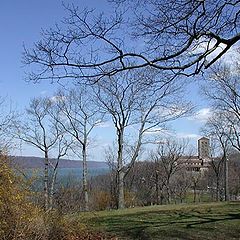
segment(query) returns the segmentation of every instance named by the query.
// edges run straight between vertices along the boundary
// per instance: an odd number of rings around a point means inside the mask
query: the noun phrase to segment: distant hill
[[[26,168],[30,169],[35,168],[44,168],[44,158],[29,156],[11,156],[12,164],[16,166],[18,166],[22,168]],[[59,164],[59,168],[82,168],[82,161],[75,160],[61,159],[60,158]],[[92,161],[88,161],[88,168],[108,168],[108,165],[104,162]],[[50,159],[50,161],[54,163],[55,160],[54,159]]]

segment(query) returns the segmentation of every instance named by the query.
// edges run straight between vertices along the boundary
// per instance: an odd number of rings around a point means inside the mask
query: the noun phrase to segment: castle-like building
[[[210,154],[210,142],[208,138],[204,137],[203,137],[198,140],[198,155],[196,156],[184,156],[180,159],[185,163],[187,172],[188,171],[197,172],[203,172],[207,170],[210,166],[211,159]]]
[[[210,143],[208,138],[204,137],[203,137],[199,139],[198,142],[198,157],[202,159],[206,158],[210,158]]]

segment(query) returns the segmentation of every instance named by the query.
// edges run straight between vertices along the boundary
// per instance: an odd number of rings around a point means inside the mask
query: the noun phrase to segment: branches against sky
[[[99,14],[95,10],[83,9],[73,5],[65,7],[68,12],[68,17],[64,19],[63,23],[51,29],[42,32],[42,37],[32,49],[25,48],[24,63],[34,66],[28,76],[30,80],[37,82],[42,79],[51,79],[55,81],[62,79],[84,79],[96,81],[105,76],[110,76],[126,70],[149,67],[163,71],[173,76],[182,74],[188,76],[197,74],[211,66],[229,50],[240,39],[239,30],[239,1],[219,0],[200,1],[176,0],[160,1],[141,0],[137,1],[114,1],[112,14],[108,15],[103,13]]]

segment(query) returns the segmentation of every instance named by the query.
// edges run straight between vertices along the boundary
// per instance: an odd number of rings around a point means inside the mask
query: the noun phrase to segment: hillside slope
[[[230,203],[219,203],[180,205],[168,205],[156,206],[118,210],[98,212],[81,215],[79,217],[80,220],[87,222],[87,225],[98,231],[103,231],[117,237],[117,239],[126,239],[130,240],[137,239],[151,239],[162,240],[169,239],[188,240],[216,239],[220,240],[233,239],[240,239],[240,202],[234,202]]]
[[[11,156],[12,164],[22,168],[43,168],[44,166],[44,159],[39,157],[29,156]],[[59,164],[59,168],[81,168],[82,166],[82,161],[76,160],[60,159]],[[91,168],[108,168],[107,164],[104,162],[92,161],[88,161],[88,167]],[[55,160],[54,159],[50,159],[51,162],[52,160],[53,164]]]

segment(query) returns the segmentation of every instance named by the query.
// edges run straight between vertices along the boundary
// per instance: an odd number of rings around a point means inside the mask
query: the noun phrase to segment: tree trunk
[[[45,150],[44,166],[44,205],[45,211],[48,211],[49,209],[49,165],[48,152],[46,151]]]
[[[123,209],[125,206],[124,191],[124,174],[121,170],[118,175],[119,176],[118,179],[118,209]]]
[[[49,202],[49,209],[52,210],[53,208],[53,198],[55,185],[56,179],[56,171],[55,173],[54,171],[53,176],[50,189]]]
[[[83,186],[84,202],[84,211],[89,211],[89,201],[88,190],[87,173],[87,154],[86,145],[87,143],[85,138],[82,148],[83,165]]]
[[[159,180],[158,173],[156,170],[156,180],[155,185],[156,183],[156,191],[157,205],[161,204],[160,203],[160,199],[159,188]]]
[[[117,185],[118,191],[118,209],[122,209],[125,207],[124,190],[124,180],[123,163],[123,131],[124,130],[120,129],[118,131],[118,151],[117,168],[117,175],[118,173],[117,179],[118,183],[117,181],[118,187]]]
[[[167,201],[169,205],[171,203],[171,199],[170,186],[170,174],[167,178],[166,184],[167,194]]]
[[[110,191],[111,197],[111,201],[110,205],[111,209],[112,209],[116,208],[118,203],[117,202],[118,197],[116,196],[118,195],[117,190],[117,185],[118,179],[117,181],[117,176],[116,172],[112,169],[111,176]]]
[[[224,194],[225,201],[229,201],[229,191],[228,176],[228,160],[226,156],[225,154],[224,159],[224,191],[225,189]]]
[[[195,204],[196,202],[196,183],[194,181],[194,199],[193,200]]]
[[[216,201],[219,201],[220,199],[220,187],[219,180],[219,176],[217,176],[216,183]]]
[[[52,210],[53,208],[53,199],[55,187],[56,180],[58,167],[59,161],[59,160],[58,158],[54,168],[53,173],[51,184],[50,190],[49,201],[49,209]]]
[[[167,185],[167,201],[169,205],[171,202],[171,197],[169,185]]]

